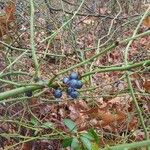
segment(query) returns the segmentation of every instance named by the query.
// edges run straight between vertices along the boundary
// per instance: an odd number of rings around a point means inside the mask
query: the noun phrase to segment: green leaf
[[[73,138],[66,138],[65,140],[64,138],[63,144],[63,148],[65,148],[69,146],[71,146],[71,145]]]
[[[89,129],[88,132],[94,139],[97,144],[99,144],[99,137],[96,132],[92,129]]]
[[[93,136],[91,134],[87,133],[83,133],[80,135],[90,140],[94,140]]]
[[[72,120],[68,119],[64,119],[64,124],[68,127],[71,132],[77,132],[77,128],[76,125]]]
[[[39,125],[40,124],[38,120],[37,119],[33,117],[32,119],[31,117],[31,123],[35,126]]]
[[[74,137],[71,144],[71,148],[74,149],[78,148],[79,144],[79,142],[77,138],[78,137]]]
[[[96,143],[92,143],[92,150],[100,150],[99,145]]]
[[[84,146],[85,147],[89,150],[92,150],[92,144],[90,140],[85,137],[81,136],[80,138]]]
[[[41,127],[46,129],[53,128],[53,124],[50,122],[46,122],[42,124]]]

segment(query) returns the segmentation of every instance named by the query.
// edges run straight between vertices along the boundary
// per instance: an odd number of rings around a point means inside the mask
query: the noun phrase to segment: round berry
[[[70,83],[69,82],[69,78],[68,77],[64,77],[63,79],[63,83],[66,84]]]
[[[78,89],[82,88],[83,84],[79,79],[77,82],[77,84],[76,88]]]
[[[78,79],[78,73],[74,72],[72,72],[69,77],[71,78],[69,79]]]
[[[73,79],[69,81],[69,86],[73,88],[77,88],[78,82],[78,80],[74,79]]]
[[[68,95],[70,95],[70,93],[75,91],[75,89],[71,87],[68,87],[67,92]]]
[[[74,99],[75,99],[79,97],[79,93],[76,91],[74,91],[70,93],[70,97]]]
[[[32,97],[32,93],[33,95],[32,91],[29,91],[25,93],[27,97]]]
[[[54,91],[54,94],[55,98],[61,98],[62,94],[62,91],[59,89],[58,89]]]

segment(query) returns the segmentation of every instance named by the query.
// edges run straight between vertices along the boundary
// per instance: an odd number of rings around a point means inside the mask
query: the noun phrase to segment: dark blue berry
[[[77,88],[78,84],[78,80],[74,79],[73,79],[69,81],[69,86],[73,88]]]
[[[70,95],[70,93],[75,91],[75,89],[71,87],[68,87],[67,92],[68,95]]]
[[[71,79],[78,79],[78,73],[74,72],[72,72],[69,77]]]
[[[79,97],[79,93],[76,91],[74,91],[69,94],[71,98],[75,99]]]
[[[77,84],[76,88],[78,89],[82,88],[83,84],[79,79],[77,82]]]
[[[69,82],[69,78],[68,77],[64,77],[63,79],[63,83],[66,84],[70,83]]]
[[[25,93],[27,97],[32,97],[32,91],[29,91]]]
[[[58,89],[54,91],[54,94],[55,98],[61,98],[62,94],[62,91],[59,89]]]

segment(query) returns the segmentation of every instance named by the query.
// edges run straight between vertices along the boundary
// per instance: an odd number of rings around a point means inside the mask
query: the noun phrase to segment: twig
[[[85,13],[86,14],[80,13],[75,14],[78,16],[86,16],[90,17],[103,18],[110,19],[114,19],[114,18],[115,17],[111,16],[99,14]],[[58,12],[59,11],[63,11],[63,9],[59,8],[61,9],[57,8],[59,9],[55,8],[54,8],[49,5],[48,8],[49,9],[52,11],[50,12],[54,11]],[[128,19],[129,15],[128,17],[124,17],[116,18],[115,19],[116,20]],[[65,10],[65,13],[68,14],[73,15],[73,12],[70,12]],[[133,17],[141,16],[139,14],[135,14],[135,15],[130,16],[130,18]]]
[[[96,73],[108,72],[115,71],[125,71],[135,68],[143,66],[149,66],[150,64],[150,60],[145,60],[147,61],[144,61],[136,63],[126,66],[114,67],[110,67],[101,69],[97,69],[90,72],[88,72],[83,75],[82,74],[82,78]]]
[[[1,44],[9,48],[9,49],[23,52],[26,51],[27,53],[31,53],[31,49],[26,49],[14,47],[2,41],[0,41],[0,45]],[[65,57],[67,56],[63,55],[59,54],[61,55],[57,54],[50,53],[40,52],[35,52],[38,54],[42,54],[46,56],[50,56],[59,57]],[[37,44],[34,45],[37,46]]]
[[[0,78],[3,78],[9,76],[16,75],[20,75],[31,76],[29,73],[20,71],[16,71],[12,72],[8,72],[1,75],[0,74]]]
[[[128,84],[128,86],[130,90],[131,95],[137,111],[138,115],[140,119],[141,124],[143,128],[145,135],[145,137],[148,141],[149,137],[149,134],[147,130],[146,126],[144,122],[144,117],[143,119],[142,113],[138,104],[137,99],[136,101],[136,96],[135,96],[133,88],[130,77],[129,71],[126,71],[126,76]],[[133,33],[132,38],[133,38],[135,37],[137,33],[139,28],[140,28],[140,26],[142,23],[144,19],[147,15],[149,13],[150,7],[150,5],[148,8],[141,19]],[[124,57],[125,57],[124,60],[126,66],[128,66],[128,56],[129,48],[131,45],[133,41],[133,39],[131,39],[127,45],[125,50]],[[150,150],[150,147],[147,148]]]
[[[35,78],[39,78],[40,77],[40,73],[39,66],[36,54],[35,46],[34,39],[34,13],[35,9],[34,11],[34,5],[33,0],[30,0],[31,13],[30,20],[30,33],[31,39],[30,37],[31,47],[33,60],[35,67]]]
[[[80,5],[71,18],[67,21],[55,32],[50,36],[45,38],[45,39],[41,41],[41,43],[45,42],[45,41],[53,39],[67,24],[72,20],[74,19],[74,18],[81,8],[85,0],[82,0],[81,4]]]
[[[25,51],[12,62],[5,68],[0,72],[0,77],[3,73],[3,72],[9,68],[14,64],[20,59],[23,58],[21,57],[27,53],[27,50]]]
[[[33,91],[38,89],[42,89],[45,87],[41,85],[35,85],[37,86],[33,85],[35,86],[29,86],[17,88],[12,90],[1,93],[0,94],[0,101],[4,99],[6,99],[10,97],[16,96],[16,95],[30,91]]]

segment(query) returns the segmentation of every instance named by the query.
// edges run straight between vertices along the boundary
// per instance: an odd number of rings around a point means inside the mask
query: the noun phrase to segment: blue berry
[[[61,98],[62,94],[62,91],[59,89],[58,89],[54,91],[54,94],[55,98]]]
[[[78,80],[73,79],[69,81],[69,86],[73,88],[77,88],[78,82]]]
[[[77,82],[77,84],[76,88],[78,89],[82,88],[83,84],[79,79]]]
[[[25,93],[27,97],[32,97],[32,91],[29,91]]]
[[[71,87],[68,87],[67,92],[68,95],[70,95],[70,93],[75,91],[75,89]]]
[[[69,79],[78,79],[78,73],[74,72],[72,72],[69,77],[71,78]]]
[[[75,99],[79,97],[79,93],[77,91],[73,91],[69,94],[71,98]]]
[[[69,78],[68,77],[64,77],[63,79],[63,83],[66,84],[70,83],[69,82]]]

